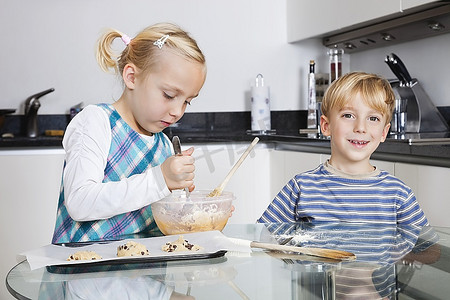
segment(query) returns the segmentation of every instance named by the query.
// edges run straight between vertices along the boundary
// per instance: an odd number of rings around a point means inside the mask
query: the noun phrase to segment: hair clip
[[[157,46],[160,50],[162,48],[166,41],[169,37],[169,35],[165,35],[163,36],[159,39],[154,42],[153,45]]]
[[[125,34],[123,34],[122,33],[121,38],[125,45],[127,45],[131,42],[131,38]]]

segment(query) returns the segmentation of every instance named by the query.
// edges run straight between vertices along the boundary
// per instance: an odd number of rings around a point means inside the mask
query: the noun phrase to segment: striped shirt
[[[363,176],[354,176],[342,173],[326,163],[320,165],[315,169],[297,175],[288,182],[277,195],[257,222],[275,223],[280,222],[295,222],[313,218],[318,221],[335,221],[383,224],[411,224],[421,226],[427,225],[428,222],[411,189],[399,179],[385,171],[376,170]]]

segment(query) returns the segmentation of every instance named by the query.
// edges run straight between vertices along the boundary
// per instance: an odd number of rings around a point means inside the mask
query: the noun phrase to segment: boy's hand
[[[171,190],[181,189],[188,188],[191,192],[194,188],[193,182],[195,166],[194,165],[195,159],[191,156],[195,148],[192,147],[184,151],[183,150],[181,155],[175,155],[168,158],[161,164],[161,169],[166,183],[170,191]]]

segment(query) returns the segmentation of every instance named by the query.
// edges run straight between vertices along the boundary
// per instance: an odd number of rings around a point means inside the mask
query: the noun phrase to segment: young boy
[[[278,194],[257,222],[293,222],[309,219],[328,221],[336,221],[393,224],[413,224],[421,226],[429,224],[411,189],[400,180],[386,172],[378,169],[370,164],[370,156],[385,139],[388,133],[394,106],[394,95],[389,83],[377,75],[358,72],[352,72],[341,77],[330,86],[324,96],[322,103],[321,130],[324,135],[331,138],[331,158],[313,170],[298,174],[288,182]]]

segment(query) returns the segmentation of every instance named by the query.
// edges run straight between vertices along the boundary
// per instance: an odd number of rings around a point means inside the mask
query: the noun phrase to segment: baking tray
[[[32,270],[45,267],[48,272],[56,273],[71,273],[94,272],[113,270],[120,270],[142,268],[150,268],[162,266],[167,263],[179,262],[183,264],[188,264],[193,261],[197,261],[223,257],[227,251],[252,251],[244,247],[234,244],[222,233],[218,231],[209,231],[207,232],[188,233],[182,235],[184,239],[187,239],[190,243],[199,245],[203,248],[198,251],[192,252],[173,252],[169,253],[162,250],[160,247],[168,242],[172,242],[178,239],[180,235],[165,236],[144,238],[130,239],[111,241],[70,243],[62,245],[51,244],[19,254],[26,258]],[[120,257],[116,257],[117,247],[131,240],[133,240],[146,246],[150,253],[150,256]],[[102,260],[79,261],[67,261],[67,257],[78,251],[94,251],[102,257]]]
[[[205,253],[184,255],[153,257],[141,257],[100,261],[96,261],[91,263],[69,264],[46,266],[46,270],[50,273],[65,274],[71,274],[97,272],[118,271],[137,269],[156,268],[166,268],[168,262],[181,263],[186,265],[203,264],[205,259],[214,259],[209,263],[218,263],[224,262],[227,260],[224,256],[227,251],[225,250],[221,250],[213,253]]]

